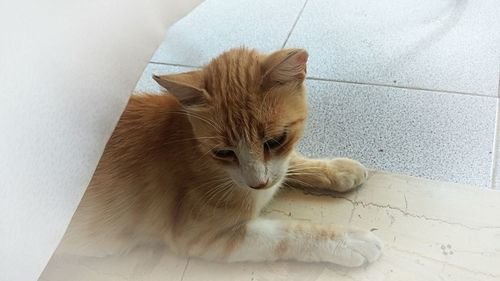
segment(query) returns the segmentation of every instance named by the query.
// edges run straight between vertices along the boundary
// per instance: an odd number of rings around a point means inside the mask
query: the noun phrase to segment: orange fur
[[[307,114],[306,96],[303,84],[306,69],[307,53],[301,49],[284,50],[268,55],[260,54],[252,50],[242,48],[229,51],[216,58],[201,70],[180,74],[154,76],[156,80],[171,92],[163,95],[133,95],[107,145],[90,185],[73,220],[63,243],[70,248],[91,236],[94,247],[107,248],[114,252],[135,244],[158,240],[166,242],[171,249],[182,255],[193,255],[213,259],[230,259],[240,248],[254,229],[248,226],[256,219],[261,208],[268,202],[287,174],[288,185],[308,182],[320,188],[347,190],[361,184],[366,177],[364,167],[353,162],[329,171],[328,161],[304,159],[294,153],[294,146],[301,137]],[[342,237],[342,231],[297,223],[288,231],[285,224],[284,235],[302,233],[307,237],[320,241]],[[290,254],[294,249],[289,238],[285,238],[269,249],[271,259],[282,258],[301,259]],[[276,176],[268,173],[274,163],[279,168],[282,164],[285,174]],[[271,148],[268,144],[280,138],[279,147]],[[223,148],[230,148],[229,156],[216,152]],[[316,172],[318,176],[299,172],[305,168]],[[336,169],[345,170],[351,174],[336,175]],[[256,173],[252,178],[244,172],[248,170]],[[249,188],[258,182],[260,190]],[[351,183],[347,180],[352,174],[355,180]],[[330,174],[334,182],[326,180]],[[267,178],[267,182],[261,183],[263,177]],[[265,167],[264,173],[259,167]]]

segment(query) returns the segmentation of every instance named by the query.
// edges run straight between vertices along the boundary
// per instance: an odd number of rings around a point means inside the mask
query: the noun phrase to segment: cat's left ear
[[[304,49],[284,49],[273,53],[264,60],[265,73],[263,79],[264,85],[271,86],[277,84],[284,84],[290,82],[302,82],[306,78],[308,54]]]
[[[166,89],[170,94],[174,95],[181,104],[185,106],[189,106],[198,105],[204,103],[208,98],[208,94],[203,88],[204,86],[203,75],[201,71],[191,71],[189,72],[181,73],[177,74],[161,75],[153,75],[153,79],[160,85]]]

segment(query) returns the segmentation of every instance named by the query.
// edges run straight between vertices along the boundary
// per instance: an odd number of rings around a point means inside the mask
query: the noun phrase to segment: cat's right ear
[[[153,75],[153,79],[161,86],[167,90],[170,94],[174,95],[181,104],[185,106],[189,106],[198,105],[204,103],[209,97],[207,93],[204,89],[203,75],[201,71],[191,71],[186,73],[163,75]]]

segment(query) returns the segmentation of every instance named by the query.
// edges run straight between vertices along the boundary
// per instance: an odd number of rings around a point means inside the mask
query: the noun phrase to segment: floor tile
[[[405,176],[391,175],[378,172],[372,175],[364,186],[355,192],[341,196],[307,196],[293,192],[281,194],[271,205],[276,210],[271,212],[274,219],[289,219],[288,213],[292,212],[291,217],[300,219],[307,218],[311,221],[326,224],[339,224],[338,216],[346,218],[344,214],[336,212],[341,201],[346,204],[343,209],[350,212],[348,224],[363,229],[376,229],[374,233],[383,240],[386,246],[384,256],[377,262],[365,268],[355,269],[343,269],[335,268],[314,280],[461,280],[496,280],[500,274],[500,270],[496,265],[500,259],[500,252],[490,246],[500,232],[498,223],[500,207],[497,203],[500,198],[500,193],[485,189],[480,191],[463,185],[446,183]],[[478,201],[469,208],[462,207]],[[316,211],[302,212],[308,208]],[[321,212],[321,216],[316,215]]]
[[[384,170],[416,176],[488,187],[490,183],[490,175],[495,124],[496,98],[463,95],[386,87],[308,80],[310,115],[305,137],[299,147],[306,155],[317,157],[350,157],[361,161],[370,168]]]
[[[494,0],[471,1],[461,0],[446,0],[442,1],[428,0],[393,0],[371,1],[358,0],[350,1],[309,0],[286,46],[306,48],[310,53],[309,76],[347,81],[400,86],[427,89],[453,91],[497,96],[500,53],[500,1]]]
[[[187,67],[158,64],[150,63],[145,69],[138,82],[135,88],[134,92],[139,92],[158,93],[163,91],[163,88],[157,84],[157,82],[153,80],[152,75],[175,73],[185,72],[193,70],[194,68]]]
[[[214,57],[231,48],[243,45],[263,51],[272,51],[281,48],[293,26],[305,0],[277,0],[273,1],[257,0],[236,0],[232,1],[214,0],[206,0],[188,15],[172,26],[167,34],[165,39],[151,60],[157,62],[184,64],[194,66],[199,66],[204,64]]]
[[[495,153],[496,151],[494,162],[495,160],[495,167],[493,173],[494,173],[493,177],[492,188],[500,191],[500,124],[498,123],[500,119],[500,112],[497,111],[497,121],[496,134]],[[500,106],[500,99],[499,102],[499,108]]]
[[[84,256],[61,254],[57,254],[52,257],[41,276],[39,281],[61,281],[65,280],[78,281],[128,281],[132,280],[151,281],[159,280],[166,281],[180,281],[187,265],[187,258],[183,258],[174,254],[164,246],[159,245],[157,246],[141,246],[126,254],[101,257]]]
[[[385,244],[384,254],[375,263],[359,268],[346,268],[325,263],[309,264],[289,261],[260,263],[251,262],[227,263],[209,262],[194,258],[187,259],[176,256],[163,247],[147,247],[122,255],[115,255],[99,258],[63,255],[64,249],[58,248],[41,277],[41,281],[84,280],[120,281],[131,280],[213,281],[236,280],[338,281],[380,281],[384,280],[427,281],[492,281],[500,279],[500,251],[496,245],[500,234],[500,193],[490,190],[478,190],[467,186],[377,172],[372,174],[363,187],[349,194],[315,196],[289,190],[281,192],[262,213],[263,217],[279,220],[296,220],[304,222],[350,226],[373,231]]]
[[[324,266],[319,264],[312,264],[293,262],[280,262],[258,263],[212,263],[197,259],[191,259],[182,281],[231,281],[235,280],[276,281],[316,281],[318,277],[324,269]]]

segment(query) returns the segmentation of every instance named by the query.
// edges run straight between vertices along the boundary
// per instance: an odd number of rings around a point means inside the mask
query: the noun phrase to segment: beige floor
[[[367,184],[359,191],[340,197],[332,195],[314,196],[295,191],[286,191],[273,202],[264,212],[265,216],[281,219],[291,218],[329,223],[349,224],[369,229],[376,228],[376,233],[385,241],[386,247],[384,255],[377,263],[358,269],[348,269],[326,264],[303,264],[294,262],[221,264],[207,262],[192,258],[188,259],[175,257],[162,247],[146,247],[137,249],[126,256],[115,256],[103,258],[96,258],[54,255],[40,279],[44,281],[61,280],[180,280],[184,281],[199,280],[317,280],[367,280],[371,281],[384,280],[426,280],[500,280],[500,192],[403,176],[393,175],[378,172],[373,173]]]

